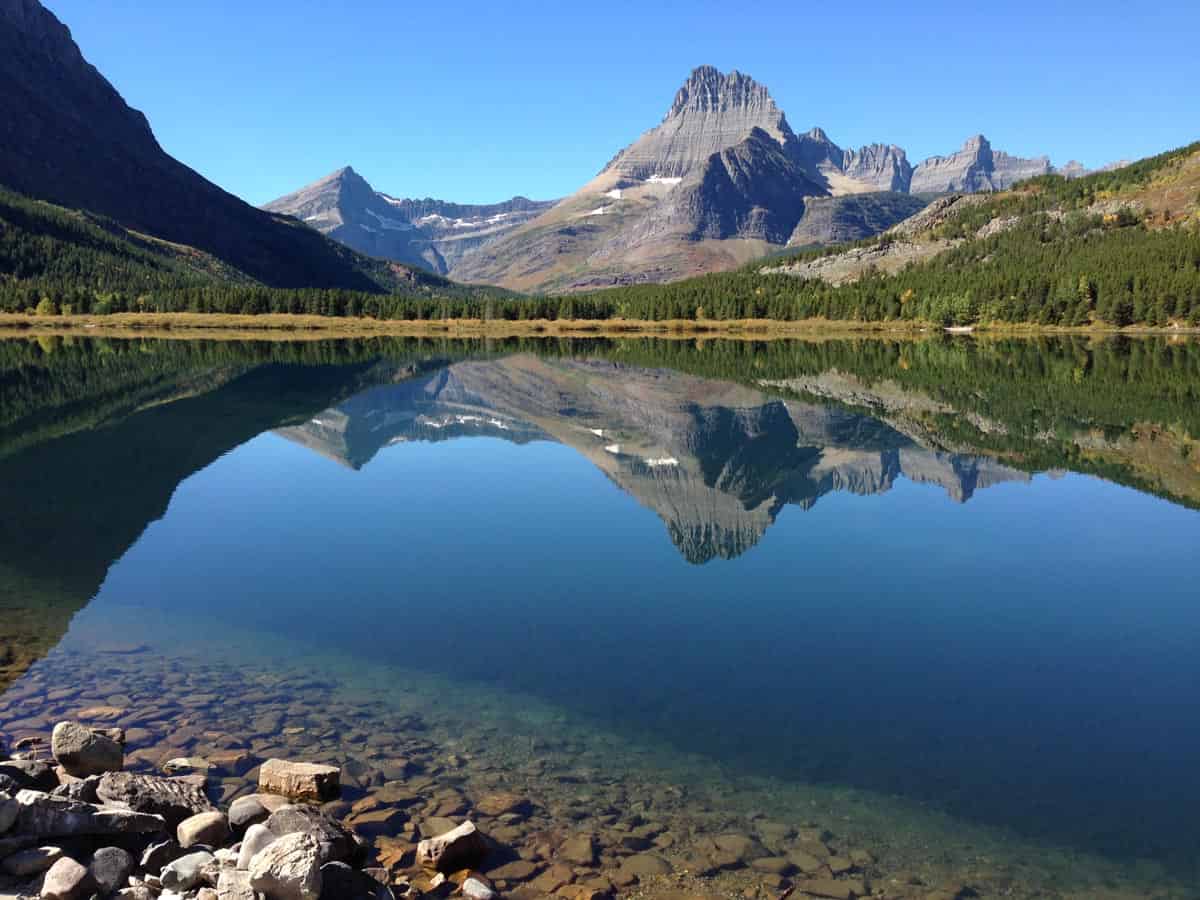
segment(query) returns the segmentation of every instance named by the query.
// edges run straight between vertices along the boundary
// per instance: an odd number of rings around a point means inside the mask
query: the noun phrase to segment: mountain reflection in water
[[[838,490],[863,495],[887,492],[899,478],[941,486],[952,500],[965,502],[979,489],[1006,481],[1028,481],[1029,475],[984,457],[938,452],[882,421],[835,407],[772,398],[756,390],[661,369],[651,370],[595,361],[551,360],[521,354],[496,360],[462,362],[397,384],[372,388],[320,413],[303,425],[279,429],[278,434],[352,468],[361,468],[383,449],[397,443],[489,436],[516,443],[547,439],[571,447],[604,472],[612,482],[662,517],[672,541],[691,563],[736,557],[756,544],[786,504],[809,510],[822,496]]]

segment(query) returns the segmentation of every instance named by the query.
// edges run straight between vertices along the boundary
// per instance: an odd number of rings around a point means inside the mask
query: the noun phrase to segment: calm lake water
[[[292,344],[21,340],[0,342],[0,595],[8,645],[0,732],[14,739],[81,705],[64,688],[115,707],[138,706],[162,671],[204,685],[192,716],[234,732],[240,719],[218,699],[242,680],[304,673],[288,690],[289,710],[325,706],[327,689],[421,715],[432,733],[469,744],[495,780],[524,745],[528,789],[551,795],[569,780],[537,777],[586,759],[588,779],[685,786],[673,816],[693,816],[689,839],[768,818],[852,835],[878,859],[872,880],[930,867],[986,896],[1195,896],[1200,855],[1200,587],[1200,345],[1169,341],[974,341],[775,343],[536,342],[463,344],[393,340]],[[195,749],[159,722],[137,738],[148,748]],[[385,712],[370,712],[358,729],[394,728]],[[90,693],[87,678],[129,682]]]

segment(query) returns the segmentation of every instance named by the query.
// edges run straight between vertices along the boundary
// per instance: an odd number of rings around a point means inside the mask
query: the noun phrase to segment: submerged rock
[[[88,728],[76,722],[59,722],[53,730],[51,744],[53,756],[66,773],[75,777],[82,778],[121,770],[124,765],[124,746],[107,733]]]

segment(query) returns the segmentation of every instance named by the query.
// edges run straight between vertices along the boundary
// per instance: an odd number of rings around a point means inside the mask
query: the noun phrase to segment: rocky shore
[[[966,887],[914,894],[873,887],[870,876],[876,862],[868,851],[833,847],[822,829],[762,821],[753,834],[724,834],[686,843],[666,824],[644,814],[645,802],[626,809],[607,807],[597,827],[581,828],[582,809],[558,822],[526,796],[504,790],[473,796],[421,774],[425,765],[390,755],[342,766],[260,757],[241,741],[225,740],[229,747],[160,761],[156,771],[141,757],[125,753],[130,732],[120,727],[60,720],[47,738],[29,734],[17,740],[0,770],[0,897],[82,900],[95,897],[128,900],[339,900],[438,897],[594,900],[628,894],[698,897],[726,894],[771,897],[781,894],[847,900],[864,896],[950,898],[972,895]],[[714,876],[735,870],[744,876],[736,893]],[[93,719],[112,712],[96,707],[87,711]]]

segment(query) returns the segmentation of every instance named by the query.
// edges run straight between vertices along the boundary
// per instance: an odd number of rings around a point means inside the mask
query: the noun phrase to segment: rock
[[[583,866],[590,866],[595,864],[596,854],[596,847],[594,839],[591,835],[578,835],[567,840],[559,847],[558,854],[559,858],[568,862]]]
[[[20,806],[15,799],[10,796],[0,794],[0,834],[4,834],[10,830],[16,822],[20,811]]]
[[[217,892],[218,900],[255,900],[256,895],[251,885],[249,872],[237,869],[224,868],[219,875],[217,885]]]
[[[159,832],[165,828],[164,820],[158,816],[134,812],[126,809],[93,805],[55,797],[37,791],[21,790],[15,798],[21,807],[16,828],[24,834],[43,836],[104,835],[139,833],[143,834]]]
[[[69,780],[62,783],[51,792],[52,796],[62,797],[71,800],[88,803],[101,803],[98,793],[101,776],[93,776],[83,779],[78,779],[68,775]]]
[[[94,853],[88,868],[92,879],[101,894],[108,895],[123,887],[136,867],[136,861],[130,853],[118,847],[104,847]]]
[[[156,876],[170,863],[187,854],[173,838],[150,845],[143,853],[140,862],[141,869]]]
[[[460,888],[462,895],[470,900],[495,900],[498,896],[494,889],[482,879],[474,875],[469,875],[463,882]]]
[[[95,888],[88,869],[69,857],[64,857],[55,862],[46,874],[40,895],[43,900],[81,900],[90,896]]]
[[[298,800],[324,801],[336,798],[340,792],[340,769],[332,766],[287,761],[279,759],[270,759],[261,766],[259,773],[259,786],[261,791],[278,794]]]
[[[4,774],[0,774],[0,793],[10,796],[14,796],[24,785],[21,784],[9,775]]]
[[[169,775],[197,774],[206,775],[213,767],[209,761],[200,757],[179,757],[167,761],[162,767],[163,771]]]
[[[28,877],[38,874],[47,870],[63,857],[63,852],[59,847],[46,846],[27,849],[7,856],[0,865],[4,872],[15,877]]]
[[[639,879],[646,877],[671,874],[673,870],[672,866],[663,858],[652,854],[639,854],[623,860],[618,871],[623,877],[635,876]]]
[[[196,896],[196,900],[219,900],[219,894],[214,888],[204,887],[199,890]]]
[[[741,861],[746,862],[752,859],[766,857],[770,854],[754,839],[743,835],[731,834],[725,834],[714,837],[714,842],[719,849]]]
[[[249,869],[250,883],[253,889],[266,895],[271,900],[318,900],[322,890],[321,852],[319,842],[313,835],[305,833],[295,833],[282,836],[265,848],[253,858]]]
[[[207,851],[197,851],[180,857],[168,864],[161,872],[160,878],[163,888],[179,892],[189,891],[203,883],[215,883],[217,871],[214,855]]]
[[[251,859],[259,852],[278,838],[265,824],[254,824],[247,829],[240,846],[236,868],[249,871]]]
[[[6,776],[14,781],[23,789],[31,789],[41,791],[49,791],[59,786],[58,779],[53,770],[49,765],[43,762],[31,760],[7,760],[0,763],[0,775]]]
[[[850,859],[837,856],[832,856],[825,862],[834,875],[839,875],[847,873],[855,869],[855,865]]]
[[[157,900],[159,895],[147,885],[140,884],[130,886],[119,891],[113,895],[114,900]],[[247,900],[253,900],[253,898],[247,898]]]
[[[451,872],[475,868],[483,861],[488,851],[488,846],[483,835],[472,822],[468,821],[438,836],[420,841],[417,850],[417,863],[426,869],[442,872]]]
[[[852,900],[856,898],[868,896],[865,885],[860,881],[842,881],[830,879],[814,879],[812,880],[803,880],[796,882],[796,887],[799,891],[815,897],[826,898],[833,900]]]
[[[51,745],[53,756],[66,772],[73,776],[81,778],[121,770],[124,764],[124,746],[108,735],[73,722],[60,722],[53,728]]]
[[[234,831],[240,833],[252,825],[266,822],[272,811],[262,801],[260,795],[249,795],[238,798],[230,805],[228,815],[229,822]]]
[[[765,857],[750,861],[750,867],[757,871],[769,874],[782,875],[786,875],[793,870],[794,867],[791,861],[786,858],[780,857]]]
[[[346,820],[346,825],[356,833],[369,837],[396,834],[409,817],[401,810],[393,808],[381,808],[351,815]]]
[[[278,837],[296,833],[309,833],[317,839],[321,853],[321,862],[350,861],[358,855],[359,849],[353,834],[340,824],[315,807],[288,805],[276,810],[265,823],[268,829]]]
[[[485,795],[476,805],[476,809],[481,813],[488,816],[497,817],[508,814],[524,812],[528,809],[529,803],[525,798],[513,793],[503,792]]]
[[[214,807],[201,789],[182,780],[123,772],[106,774],[100,778],[96,795],[104,803],[125,807],[135,811],[162,816],[168,828],[174,830],[186,819],[201,813],[214,811]]]
[[[787,858],[797,869],[806,874],[815,874],[821,871],[823,867],[822,861],[812,854],[797,850],[788,854]]]
[[[214,847],[220,847],[230,835],[229,823],[225,815],[217,810],[197,814],[186,819],[178,825],[176,833],[178,843],[182,848],[186,849],[198,844]]]
[[[489,870],[488,875],[493,879],[501,881],[517,882],[530,880],[540,872],[542,867],[530,861],[522,859],[506,863],[496,868]]]
[[[387,898],[391,900],[392,894],[389,888],[362,872],[354,869],[345,863],[335,862],[327,864],[321,867],[322,886],[320,896],[321,900],[383,900]]]

